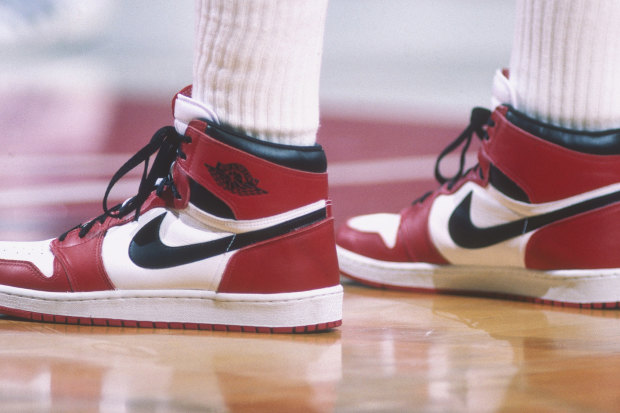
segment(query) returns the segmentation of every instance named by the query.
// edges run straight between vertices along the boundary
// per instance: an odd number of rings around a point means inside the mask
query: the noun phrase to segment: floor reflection
[[[619,401],[616,390],[620,380],[617,372],[620,365],[618,312],[549,307],[533,304],[481,298],[416,294],[373,290],[353,285],[347,285],[346,317],[343,332],[343,381],[340,400],[356,400],[355,405],[344,404],[346,411],[368,410],[405,411],[560,411],[574,407],[597,410],[616,409]],[[362,390],[364,398],[355,397]]]
[[[282,336],[108,328],[55,325],[3,320],[0,325],[0,392],[3,408],[14,411],[51,410],[122,412],[127,411],[289,411],[329,411],[333,409],[342,372],[340,333],[336,332],[304,336]]]

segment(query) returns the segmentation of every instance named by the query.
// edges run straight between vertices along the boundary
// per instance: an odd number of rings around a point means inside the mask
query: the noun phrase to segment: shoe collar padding
[[[509,80],[509,73],[508,69],[498,69],[495,74],[493,79],[492,96],[491,98],[492,110],[494,110],[501,105],[509,105],[518,110],[516,92]]]
[[[179,134],[184,135],[187,128],[190,122],[195,119],[199,119],[208,121],[212,123],[219,124],[219,119],[213,108],[209,105],[192,98],[191,94],[192,90],[192,85],[186,87],[176,94],[173,100],[172,105],[174,119],[174,126]]]

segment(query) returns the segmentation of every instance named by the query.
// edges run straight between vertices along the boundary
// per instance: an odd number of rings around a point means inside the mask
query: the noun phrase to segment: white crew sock
[[[192,97],[212,107],[222,123],[238,128],[259,139],[293,145],[311,145],[315,143],[319,119],[319,77],[327,0],[196,0],[196,40],[194,58]]]
[[[620,127],[620,26],[620,1],[614,0],[517,0],[515,32],[510,64],[510,82],[516,93],[516,108],[541,121],[573,129],[588,130],[601,130]]]

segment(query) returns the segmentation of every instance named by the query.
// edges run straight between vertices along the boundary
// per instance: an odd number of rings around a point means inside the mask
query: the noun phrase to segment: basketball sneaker
[[[438,158],[434,173],[441,186],[417,200],[397,214],[376,214],[354,217],[339,229],[336,237],[341,273],[371,287],[493,296],[569,306],[617,308],[620,301],[620,130],[590,132],[560,128],[532,119],[507,104],[497,106],[493,112],[479,108],[473,109],[470,125]],[[462,146],[460,169],[454,176],[446,177],[441,173],[440,163],[444,156]],[[476,137],[480,140],[477,165],[469,169],[464,168],[465,151]],[[495,81],[500,101],[510,102],[511,91],[505,75],[498,71]]]
[[[70,230],[56,239],[39,242],[0,242],[0,312],[27,319],[62,323],[263,332],[307,332],[331,329],[342,323],[342,290],[339,280],[330,202],[327,198],[326,158],[321,146],[297,147],[260,141],[221,125],[209,108],[190,98],[192,89],[186,88],[173,99],[175,126],[164,127],[113,176],[103,199],[104,214]],[[128,172],[143,163],[144,171],[137,194],[120,205],[108,208],[107,199],[113,185]],[[149,159],[153,154],[152,168],[148,169]]]

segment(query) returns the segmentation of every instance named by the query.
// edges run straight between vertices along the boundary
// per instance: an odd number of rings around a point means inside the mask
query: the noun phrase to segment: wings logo
[[[222,164],[219,161],[215,167],[205,164],[211,175],[218,185],[228,191],[241,196],[249,196],[267,194],[267,191],[257,186],[259,181],[251,175],[247,168],[240,164],[236,163]]]

